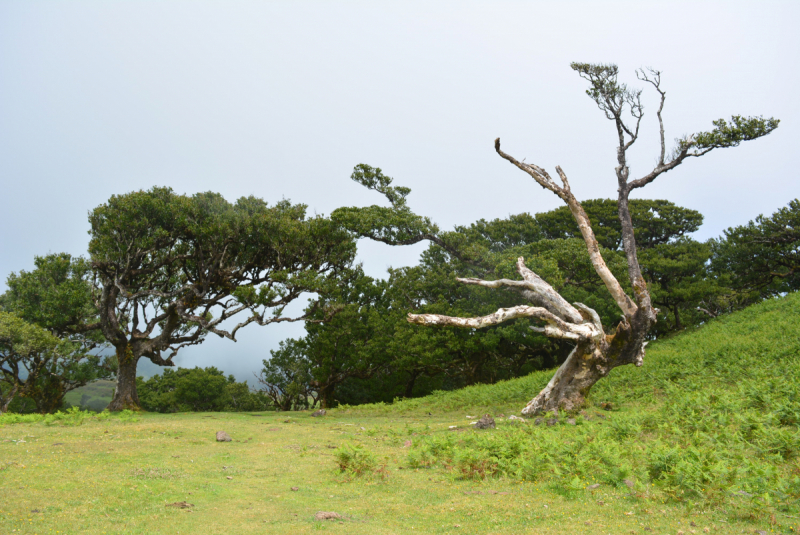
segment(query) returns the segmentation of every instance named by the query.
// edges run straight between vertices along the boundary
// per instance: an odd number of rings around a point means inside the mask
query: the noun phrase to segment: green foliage
[[[596,64],[573,62],[569,66],[582,77],[590,82],[590,88],[586,90],[586,94],[592,98],[600,109],[604,111],[609,119],[620,116],[624,106],[628,104],[634,117],[641,116],[642,107],[639,101],[641,91],[630,89],[624,84],[619,83],[617,79],[619,70],[616,64]]]
[[[305,340],[288,339],[280,342],[278,350],[271,350],[271,359],[262,361],[263,367],[258,378],[259,382],[262,386],[261,391],[269,398],[276,409],[284,411],[301,410],[315,406],[318,400],[317,392],[312,388],[311,362],[306,356],[306,344]]]
[[[15,313],[26,321],[36,324],[53,332],[58,336],[71,335],[82,335],[86,332],[90,333],[90,340],[96,343],[103,341],[96,329],[85,329],[97,321],[97,312],[93,303],[91,281],[91,265],[82,257],[73,258],[68,253],[61,253],[35,257],[35,269],[30,272],[22,271],[10,274],[7,279],[8,291],[0,297],[0,303],[5,310]]]
[[[119,374],[120,381],[129,381],[135,372],[136,361],[143,356],[158,365],[172,366],[171,357],[182,347],[201,343],[209,332],[234,340],[238,330],[252,323],[263,325],[289,319],[283,317],[284,307],[305,293],[317,293],[314,305],[321,308],[338,292],[337,277],[349,268],[355,254],[354,240],[339,225],[324,217],[306,217],[306,205],[293,205],[285,200],[272,205],[254,197],[244,197],[231,204],[218,194],[209,192],[189,196],[176,194],[170,188],[157,188],[114,196],[90,213],[91,237],[89,248],[93,266],[103,287],[101,323],[104,335],[114,346],[124,372]],[[238,314],[245,316],[239,323],[222,324]],[[135,397],[119,401],[119,405],[136,405]],[[132,392],[135,388],[127,383],[116,392]],[[161,352],[169,352],[170,357],[164,359]]]
[[[52,412],[64,406],[64,396],[69,392],[99,378],[108,378],[113,372],[113,364],[90,351],[103,345],[104,340],[98,329],[98,315],[93,303],[90,265],[82,258],[73,258],[64,252],[35,258],[35,270],[12,273],[7,280],[8,289],[0,298],[0,306],[26,322],[44,329],[59,340],[59,345],[48,352],[41,352],[35,357],[31,355],[13,365],[8,360],[2,368],[2,376],[8,392],[16,386],[26,401],[11,406],[11,410],[23,410],[27,407],[42,412]]]
[[[391,187],[393,179],[383,174],[381,168],[373,168],[364,164],[359,164],[354,169],[351,179],[372,190],[374,190],[386,196],[394,208],[403,208],[406,204],[406,198],[411,190],[406,187]]]
[[[135,412],[127,410],[114,413],[106,411],[99,413],[92,411],[84,411],[77,407],[72,407],[64,411],[59,411],[49,414],[20,414],[8,412],[4,414],[0,414],[0,426],[12,424],[33,423],[42,423],[49,426],[53,425],[76,426],[82,425],[86,421],[100,421],[112,418],[125,422],[137,422],[138,419]]]
[[[793,291],[800,289],[800,201],[795,199],[769,217],[759,216],[748,224],[729,228],[724,232],[724,236],[712,242],[713,252],[713,269],[719,277],[730,277],[728,283],[735,289],[742,293],[745,302]]]
[[[726,282],[713,275],[709,268],[711,256],[711,244],[698,242],[685,238],[670,243],[661,244],[640,251],[639,257],[644,275],[648,282],[653,303],[662,310],[658,321],[652,332],[657,336],[702,323],[708,319],[708,312],[703,312],[697,308],[718,310],[732,293]]]
[[[695,146],[701,149],[735,147],[744,141],[753,140],[771,133],[778,127],[780,121],[773,118],[765,119],[761,117],[746,117],[733,115],[730,123],[723,119],[713,120],[714,129],[708,132],[701,132],[694,135],[693,140]]]
[[[379,464],[376,456],[370,450],[359,444],[354,444],[345,442],[334,453],[339,471],[353,477],[372,477],[377,476],[385,479],[388,475],[385,465]]]
[[[238,383],[232,375],[227,377],[215,367],[201,368],[197,367],[192,369],[182,368],[175,370],[167,368],[161,375],[155,375],[146,381],[137,377],[137,388],[142,408],[149,411],[165,413],[177,412],[222,411],[234,412],[239,411],[258,411],[267,410],[271,405],[266,397],[258,393],[251,392],[246,383]]]
[[[634,199],[628,202],[637,246],[639,250],[673,242],[698,230],[703,221],[703,216],[697,211],[677,206],[670,201],[658,200]],[[622,235],[616,200],[608,199],[585,200],[581,203],[589,218],[598,243],[607,249],[622,250]],[[544,239],[571,238],[581,238],[581,233],[569,209],[563,206],[549,212],[536,214],[536,220],[540,226]]]
[[[391,334],[398,322],[397,314],[389,311],[385,292],[387,285],[364,276],[359,268],[341,281],[340,298],[347,304],[340,307],[335,315],[324,322],[309,323],[306,328],[307,334],[303,339],[282,341],[278,350],[271,351],[272,357],[269,361],[265,360],[259,381],[264,387],[264,391],[281,410],[306,408],[319,402],[325,409],[334,406],[338,401],[337,388],[344,382],[351,378],[368,379],[387,366],[389,358],[387,348]],[[322,314],[318,311],[317,318],[321,319]]]
[[[393,179],[383,174],[381,168],[373,168],[365,164],[359,164],[354,169],[351,179],[386,196],[392,206],[388,208],[375,205],[365,208],[349,208],[345,207],[337,209],[331,214],[331,219],[357,235],[392,244],[408,244],[420,241],[422,236],[438,234],[438,229],[428,218],[415,215],[406,204],[406,198],[411,190],[405,187],[394,187],[390,185]]]
[[[40,391],[46,382],[49,369],[56,367],[60,350],[63,346],[62,342],[48,331],[36,325],[28,323],[14,314],[0,311],[0,413],[5,412],[15,396],[34,398],[40,397]]]

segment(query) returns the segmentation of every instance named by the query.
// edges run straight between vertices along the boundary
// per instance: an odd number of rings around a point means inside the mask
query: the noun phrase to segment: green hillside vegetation
[[[710,322],[694,331],[653,343],[648,349],[644,366],[617,368],[591,392],[589,407],[577,415],[559,415],[555,426],[551,414],[542,419],[540,425],[506,423],[493,432],[455,433],[432,433],[416,443],[409,455],[410,466],[449,470],[468,478],[500,476],[521,480],[552,482],[557,488],[577,491],[597,482],[623,488],[632,481],[636,492],[672,500],[723,503],[732,506],[775,506],[783,510],[797,510],[800,501],[800,294],[796,293],[781,299],[773,299]],[[472,415],[514,413],[548,382],[553,371],[544,371],[493,385],[472,386],[455,392],[438,392],[425,398],[399,401],[391,405],[371,405],[343,408],[345,412],[393,416],[463,410]]]
[[[108,405],[112,398],[116,383],[114,380],[99,380],[74,390],[66,394],[65,400],[69,406],[80,407],[85,410],[89,410],[97,412],[103,411]]]
[[[234,524],[238,533],[309,533],[318,529],[346,533],[662,533],[798,533],[800,512],[800,294],[795,293],[713,320],[695,330],[652,343],[642,368],[619,368],[595,387],[583,414],[560,414],[555,424],[516,423],[500,415],[516,414],[549,378],[552,372],[538,372],[524,378],[392,403],[334,408],[323,418],[312,418],[309,412],[138,414],[128,412],[0,416],[0,472],[5,496],[0,505],[0,532],[33,533],[171,533],[201,529],[207,533],[227,533]],[[497,429],[473,430],[466,417],[486,414],[496,417]],[[315,521],[317,511],[334,511],[343,516],[337,521]],[[235,441],[215,443],[214,431],[227,430]],[[169,505],[186,501],[188,510]]]

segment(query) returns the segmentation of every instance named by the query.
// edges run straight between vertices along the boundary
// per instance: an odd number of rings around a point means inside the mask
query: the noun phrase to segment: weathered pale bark
[[[567,306],[574,311],[578,319],[574,322],[564,321],[546,308],[522,305],[497,311],[486,316],[473,318],[463,318],[431,314],[408,314],[408,321],[422,325],[437,325],[479,329],[499,324],[514,318],[528,317],[543,321],[545,326],[532,326],[531,329],[550,337],[571,340],[577,344],[545,388],[522,409],[522,414],[530,416],[540,412],[556,410],[575,410],[582,406],[592,386],[617,366],[629,364],[642,365],[644,356],[645,336],[652,323],[650,316],[639,309],[630,316],[630,322],[625,315],[613,333],[606,335],[597,312],[579,302]],[[480,281],[470,278],[468,283],[491,287],[516,286],[508,283],[517,281]],[[538,291],[548,294],[556,291],[543,281]],[[517,264],[520,274],[528,271],[523,258],[519,258]],[[556,299],[538,297],[539,302],[559,303]]]

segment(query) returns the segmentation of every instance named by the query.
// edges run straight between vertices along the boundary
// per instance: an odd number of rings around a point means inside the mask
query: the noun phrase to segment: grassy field
[[[491,386],[481,386],[388,405],[341,407],[318,419],[308,413],[118,414],[76,413],[48,416],[0,416],[0,533],[308,533],[321,530],[342,533],[598,534],[783,533],[800,533],[800,432],[800,296],[792,295],[714,321],[700,329],[650,345],[643,369],[619,369],[595,388],[584,415],[562,415],[555,426],[514,423],[499,416],[516,413],[549,377],[549,372]],[[497,430],[472,430],[467,416],[496,415]],[[319,521],[314,518],[319,511],[339,513],[340,519]],[[223,429],[234,441],[219,444],[213,435]]]

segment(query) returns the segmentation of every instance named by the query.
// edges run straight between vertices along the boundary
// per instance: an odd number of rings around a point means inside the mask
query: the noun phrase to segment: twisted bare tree
[[[537,321],[530,329],[549,337],[565,339],[575,343],[574,349],[543,390],[527,404],[522,413],[529,416],[541,412],[560,409],[569,411],[580,407],[594,384],[616,367],[628,364],[642,366],[648,332],[658,319],[639,264],[629,205],[630,192],[645,186],[690,158],[700,157],[715,149],[736,146],[741,142],[762,137],[777,128],[779,121],[772,118],[733,116],[730,123],[723,119],[713,121],[714,129],[678,138],[670,155],[666,150],[665,130],[662,116],[666,95],[661,85],[661,72],[651,69],[637,70],[638,79],[652,86],[661,97],[656,115],[659,123],[660,151],[655,167],[641,178],[631,179],[627,160],[628,152],[638,139],[644,110],[641,100],[641,92],[618,82],[618,66],[611,64],[571,63],[572,69],[590,83],[587,93],[615,126],[618,140],[617,152],[618,214],[633,296],[628,295],[605,263],[586,212],[573,193],[567,176],[560,166],[555,168],[560,184],[544,169],[536,165],[519,161],[501,150],[499,138],[495,142],[495,150],[501,157],[532,177],[539,185],[557,195],[569,208],[579,228],[595,270],[622,313],[620,321],[612,332],[606,332],[596,311],[580,303],[570,304],[549,284],[525,266],[523,257],[517,260],[517,269],[522,280],[463,278],[460,282],[492,288],[507,288],[517,291],[529,304],[502,309],[483,317],[463,318],[431,314],[408,314],[408,321],[422,325],[442,325],[476,329],[498,324],[516,318],[527,317]],[[353,179],[386,195],[394,208],[343,209],[339,215],[353,231],[363,236],[394,244],[404,244],[427,239],[437,244],[442,238],[426,218],[411,217],[404,200],[409,190],[389,187],[391,180],[380,173],[364,173],[365,167],[353,174]],[[374,230],[389,225],[391,232]],[[451,243],[447,251],[459,255]]]

